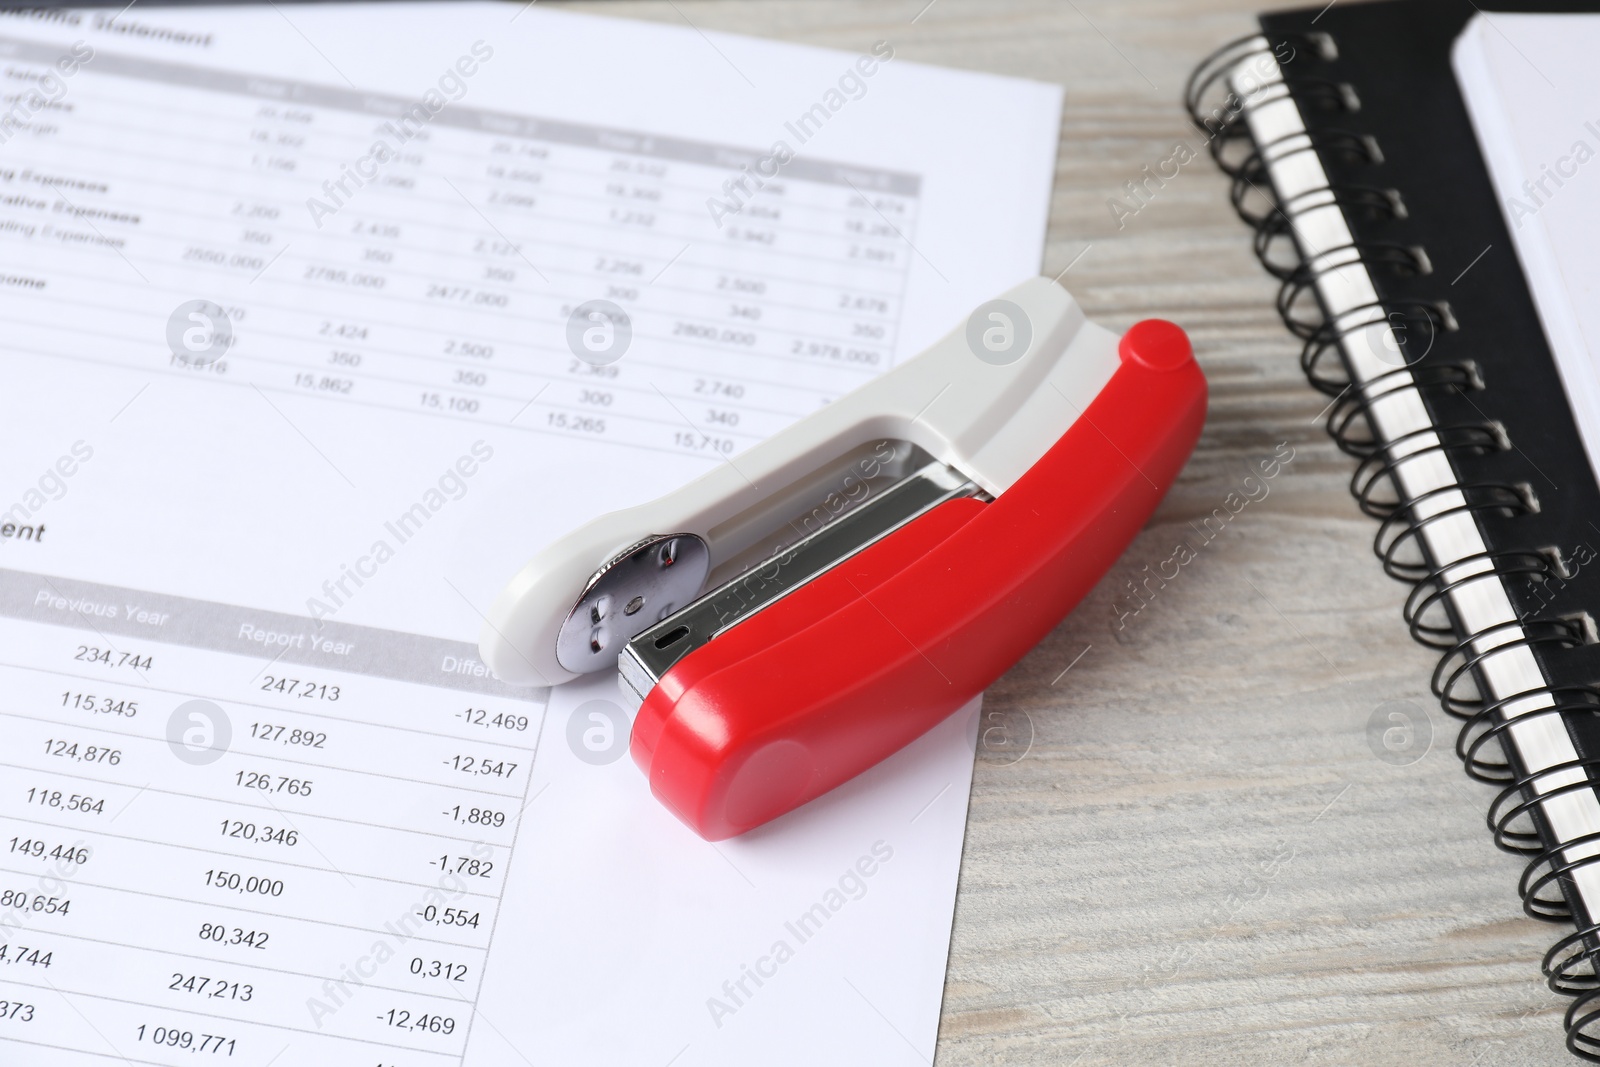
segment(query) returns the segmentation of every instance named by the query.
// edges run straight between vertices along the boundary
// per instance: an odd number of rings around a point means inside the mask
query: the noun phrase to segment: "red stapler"
[[[918,356],[652,503],[602,516],[542,551],[516,575],[494,604],[480,640],[483,661],[509,684],[551,685],[617,667],[625,701],[637,710],[629,746],[657,798],[700,835],[713,841],[740,834],[810,801],[895,752],[981,692],[1053,628],[1094,585],[1145,523],[1193,449],[1204,419],[1207,389],[1184,332],[1167,321],[1141,321],[1120,338],[1089,322],[1067,291],[1040,277],[981,307],[957,330]]]

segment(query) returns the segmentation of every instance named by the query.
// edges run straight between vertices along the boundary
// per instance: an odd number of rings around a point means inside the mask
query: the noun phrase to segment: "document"
[[[977,726],[974,705],[847,786],[739,840],[706,844],[657,803],[626,753],[629,724],[610,676],[545,691],[504,686],[478,661],[475,638],[497,589],[539,548],[595,515],[660,495],[921,350],[978,304],[1038,271],[1059,120],[1057,88],[910,64],[889,40],[844,53],[496,2],[0,12],[0,677],[0,1062],[56,1067],[109,1063],[423,1067],[427,1065],[916,1063],[933,1057]]]

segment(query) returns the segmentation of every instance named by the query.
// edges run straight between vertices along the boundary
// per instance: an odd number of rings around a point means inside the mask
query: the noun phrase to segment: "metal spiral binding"
[[[1254,251],[1258,260],[1267,271],[1281,280],[1286,280],[1299,263],[1282,266],[1272,256],[1272,243],[1292,235],[1286,219],[1297,207],[1315,199],[1314,206],[1337,205],[1348,215],[1358,210],[1378,219],[1399,220],[1407,218],[1407,211],[1398,191],[1371,186],[1324,187],[1303,192],[1278,205],[1279,210],[1269,213],[1255,228]]]
[[[1342,341],[1372,325],[1375,319],[1363,318],[1343,325],[1324,321],[1314,324],[1285,319],[1286,328],[1305,342],[1300,357],[1300,366],[1309,383],[1325,396],[1340,397],[1351,388],[1349,376],[1328,377],[1318,370],[1328,352],[1337,352]],[[1347,320],[1361,312],[1374,312],[1393,326],[1402,327],[1409,338],[1411,326],[1426,324],[1431,336],[1441,332],[1452,332],[1458,327],[1447,303],[1437,301],[1402,300],[1367,304],[1350,309],[1341,317]],[[1404,367],[1414,366],[1427,352],[1413,356],[1413,347],[1402,339],[1398,353]]]
[[[1564,1024],[1567,1029],[1567,1048],[1576,1055],[1588,1061],[1600,1063],[1600,1039],[1590,1035],[1586,1030],[1591,1024],[1600,1023],[1600,1006],[1586,1011],[1600,995],[1600,991],[1590,991],[1578,997],[1570,1006],[1564,1017]],[[1599,925],[1587,929],[1600,929]]]
[[[1372,405],[1395,388],[1411,386],[1444,390],[1459,394],[1482,390],[1483,384],[1477,365],[1471,361],[1433,363],[1425,366],[1408,365],[1370,379],[1362,390],[1343,389],[1330,408],[1324,428],[1342,452],[1364,461],[1380,450],[1392,452],[1400,440],[1381,445],[1370,432],[1370,410]],[[1476,424],[1486,429],[1493,424]],[[1357,436],[1364,428],[1367,432],[1364,436]]]
[[[1509,443],[1502,428],[1492,423],[1469,422],[1439,425],[1397,437],[1372,450],[1361,460],[1352,476],[1349,489],[1364,513],[1376,519],[1386,520],[1405,504],[1395,492],[1393,500],[1376,500],[1377,492],[1386,485],[1392,491],[1398,466],[1430,453],[1464,453],[1481,455],[1508,449]],[[1432,437],[1435,443],[1414,447],[1409,446]]]
[[[1559,893],[1558,879],[1572,877],[1576,871],[1600,862],[1600,852],[1559,863],[1555,862],[1559,855],[1574,848],[1592,845],[1600,847],[1600,833],[1592,833],[1564,842],[1562,850],[1546,849],[1538,853],[1525,869],[1518,883],[1518,891],[1522,898],[1525,912],[1532,918],[1554,922],[1572,922],[1574,914],[1564,895],[1555,897],[1541,896],[1542,891],[1554,885]],[[1533,877],[1541,867],[1546,868],[1538,877]]]
[[[1328,270],[1360,263],[1373,272],[1382,267],[1396,274],[1416,276],[1430,274],[1432,269],[1425,253],[1418,247],[1389,242],[1353,242],[1321,252],[1315,261],[1303,261],[1283,279],[1276,301],[1277,313],[1297,336],[1308,337],[1321,325],[1321,320],[1309,322],[1294,315],[1306,293],[1315,294],[1315,283]],[[1314,262],[1323,262],[1328,265],[1323,269],[1314,269]]]
[[[1499,742],[1501,736],[1515,725],[1564,712],[1593,714],[1600,711],[1600,690],[1585,686],[1553,688],[1547,691],[1554,703],[1547,707],[1512,715],[1502,715],[1508,704],[1526,701],[1526,695],[1519,695],[1487,704],[1467,721],[1457,737],[1456,752],[1469,776],[1487,784],[1503,785],[1516,777],[1515,770],[1508,760],[1489,761],[1481,755],[1483,747],[1491,740]],[[1473,733],[1481,727],[1483,732]]]
[[[1208,136],[1213,159],[1230,180],[1229,204],[1254,233],[1253,250],[1262,267],[1281,282],[1277,309],[1289,332],[1304,342],[1299,363],[1310,385],[1333,400],[1324,427],[1338,447],[1358,461],[1349,488],[1363,512],[1380,521],[1373,548],[1388,575],[1411,585],[1401,614],[1413,639],[1442,653],[1429,684],[1447,715],[1463,720],[1454,748],[1470,778],[1502,787],[1488,810],[1488,825],[1497,847],[1529,858],[1517,885],[1526,915],[1561,924],[1576,918],[1562,887],[1577,871],[1600,864],[1600,832],[1546,847],[1531,819],[1540,802],[1600,786],[1600,758],[1587,758],[1521,774],[1508,758],[1504,740],[1515,726],[1553,717],[1600,714],[1600,687],[1547,685],[1491,701],[1463,691],[1485,659],[1515,648],[1574,647],[1586,642],[1581,623],[1565,619],[1524,618],[1459,637],[1446,612],[1451,594],[1474,581],[1522,579],[1538,583],[1566,578],[1560,562],[1540,551],[1486,551],[1437,567],[1422,547],[1422,530],[1450,515],[1530,514],[1540,507],[1529,485],[1500,482],[1457,484],[1408,500],[1401,497],[1396,473],[1402,463],[1426,454],[1481,455],[1513,447],[1503,427],[1492,421],[1451,423],[1382,443],[1372,430],[1372,406],[1394,389],[1413,388],[1429,396],[1483,390],[1481,370],[1470,361],[1429,360],[1400,344],[1400,366],[1355,388],[1337,356],[1343,340],[1379,321],[1449,333],[1458,327],[1448,303],[1416,299],[1388,300],[1352,309],[1335,320],[1302,317],[1302,304],[1321,273],[1356,262],[1405,274],[1427,274],[1425,252],[1396,242],[1358,241],[1307,261],[1293,244],[1292,212],[1336,204],[1350,221],[1401,222],[1408,216],[1400,191],[1370,182],[1331,184],[1280,202],[1270,180],[1269,166],[1300,151],[1377,166],[1383,153],[1370,137],[1345,128],[1321,127],[1229,158],[1228,148],[1250,139],[1242,102],[1230,91],[1227,108],[1203,114],[1203,100],[1243,61],[1274,50],[1262,35],[1231,41],[1198,66],[1185,87],[1184,104],[1195,127]],[[1540,967],[1550,989],[1573,999],[1564,1019],[1567,1049],[1581,1059],[1600,1064],[1600,926],[1597,919],[1553,943]],[[1359,100],[1350,86],[1326,78],[1298,77],[1290,91],[1299,106],[1345,117],[1359,111]],[[1332,37],[1318,34],[1279,41],[1326,61],[1338,56]],[[1527,703],[1543,699],[1549,706],[1520,711]],[[1266,205],[1259,211],[1249,205],[1252,193]]]
[[[1542,967],[1549,987],[1554,992],[1574,998],[1563,1019],[1567,1034],[1566,1046],[1573,1054],[1588,1062],[1600,1062],[1600,1040],[1587,1031],[1600,1020],[1600,965],[1597,961],[1600,950],[1589,946],[1600,941],[1600,923],[1589,923],[1554,944],[1546,955]]]
[[[1199,112],[1202,102],[1211,89],[1246,59],[1271,52],[1262,37],[1253,34],[1235,40],[1221,47],[1199,65],[1187,81],[1184,92],[1184,103],[1194,125],[1208,136],[1212,155],[1218,166],[1232,177],[1233,167],[1222,154],[1226,145],[1246,138],[1248,134],[1238,122],[1243,112],[1241,101],[1229,94],[1230,105],[1205,117]],[[1303,48],[1327,61],[1337,57],[1337,50],[1331,37],[1323,32],[1288,37],[1283,42],[1291,47]],[[1343,105],[1359,103],[1350,86],[1336,86],[1326,97]],[[1208,124],[1208,120],[1216,123],[1215,127]]]
[[[1436,568],[1413,585],[1401,611],[1414,641],[1444,653],[1456,645],[1455,632],[1453,625],[1435,625],[1424,621],[1429,612],[1435,609],[1443,610],[1448,597],[1466,586],[1489,577],[1501,579],[1523,575],[1542,581],[1558,577],[1552,561],[1544,555],[1532,552],[1510,551],[1478,553],[1455,561],[1447,568]],[[1488,569],[1478,569],[1448,582],[1444,580],[1445,573],[1480,563],[1489,563]]]
[[[1580,621],[1565,619],[1547,620],[1515,620],[1478,630],[1457,644],[1440,659],[1430,680],[1430,688],[1447,714],[1468,722],[1489,703],[1481,698],[1458,695],[1457,689],[1463,682],[1472,680],[1474,671],[1485,659],[1516,648],[1532,648],[1547,646],[1569,649],[1581,646],[1585,639]],[[1524,636],[1500,643],[1480,651],[1473,651],[1474,643],[1488,637],[1520,630]],[[1458,655],[1462,661],[1447,673],[1447,669]],[[1531,690],[1517,695],[1525,698],[1536,691]]]
[[[1530,817],[1533,809],[1544,801],[1595,787],[1588,775],[1589,768],[1600,766],[1600,757],[1591,757],[1561,763],[1515,778],[1496,797],[1488,810],[1487,823],[1496,846],[1515,855],[1538,856],[1544,851],[1539,833],[1535,829],[1517,830],[1511,827],[1517,819]],[[1547,789],[1537,788],[1546,779],[1564,775],[1573,771],[1584,771],[1584,778]],[[1501,810],[1508,800],[1521,798],[1519,802],[1508,809]],[[1570,847],[1577,842],[1565,842],[1562,849]]]
[[[1421,533],[1425,528],[1453,515],[1488,513],[1516,515],[1534,513],[1539,509],[1529,486],[1504,483],[1476,483],[1467,485],[1457,484],[1430,491],[1410,500],[1381,521],[1373,546],[1386,574],[1397,580],[1414,584],[1428,575],[1431,566],[1421,548]],[[1463,502],[1419,515],[1419,509],[1439,499],[1459,494]],[[1400,558],[1408,549],[1418,557],[1414,561]]]
[[[1552,991],[1574,998],[1565,1015],[1563,1022],[1567,1032],[1567,1048],[1582,1060],[1600,1063],[1600,1040],[1588,1033],[1586,1029],[1600,1021],[1600,965],[1597,961],[1600,951],[1590,946],[1600,940],[1600,923],[1590,923],[1557,941],[1546,954],[1542,964],[1542,970]]]
[[[1230,202],[1242,221],[1253,228],[1260,225],[1266,217],[1282,212],[1282,207],[1261,183],[1270,184],[1268,165],[1308,151],[1323,155],[1343,154],[1353,162],[1374,165],[1382,162],[1382,154],[1375,140],[1369,136],[1339,129],[1293,134],[1254,148],[1242,161],[1236,164],[1218,163],[1232,178]],[[1252,212],[1244,204],[1253,191],[1269,204],[1264,214]],[[1226,145],[1220,137],[1213,144],[1213,158],[1217,157]],[[1267,159],[1267,153],[1273,149],[1292,142],[1294,146]]]

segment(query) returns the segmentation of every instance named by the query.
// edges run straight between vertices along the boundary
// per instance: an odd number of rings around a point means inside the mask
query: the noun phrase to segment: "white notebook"
[[[1600,471],[1600,70],[1594,59],[1600,44],[1600,14],[1496,14],[1475,16],[1459,38],[1452,55],[1455,71],[1518,255],[1582,433],[1592,466]]]

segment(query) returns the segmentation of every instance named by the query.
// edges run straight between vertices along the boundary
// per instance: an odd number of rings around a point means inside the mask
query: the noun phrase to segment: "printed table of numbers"
[[[0,1035],[39,1067],[107,1061],[131,1063],[421,1067],[461,1062],[471,1030],[542,720],[543,704],[492,679],[469,645],[324,620],[320,625],[291,616],[0,569],[0,1010]]]
[[[733,147],[511,114],[475,106],[472,84],[435,114],[418,120],[417,99],[98,51],[78,64],[57,103],[8,132],[0,169],[0,305],[13,347],[38,354],[158,369],[257,388],[712,457],[730,455],[890,367],[915,240],[920,177],[797,157],[778,166],[769,148]],[[193,360],[170,345],[168,316],[194,301],[225,311],[228,343],[220,358]],[[621,309],[632,339],[616,361],[594,360],[573,343],[573,317],[594,300]],[[0,49],[13,87],[44,76],[61,58],[60,47],[0,37]]]

